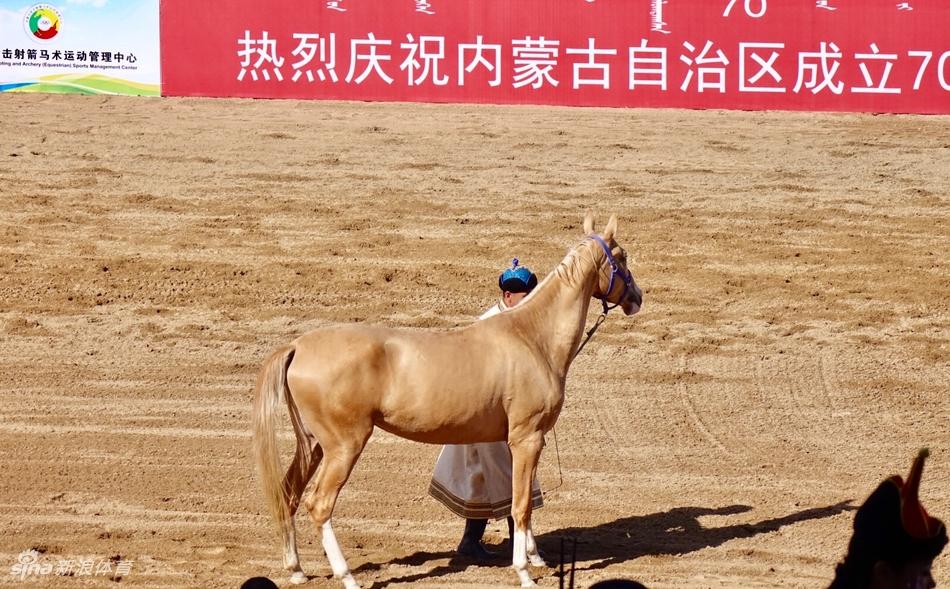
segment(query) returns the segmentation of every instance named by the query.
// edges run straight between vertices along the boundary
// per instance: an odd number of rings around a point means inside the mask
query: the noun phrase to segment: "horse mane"
[[[582,259],[581,258],[584,252],[590,254],[592,262],[596,265],[596,261],[588,248],[583,247],[587,240],[585,239],[572,248],[551,274],[563,280],[570,286],[576,286],[580,281],[583,275]]]

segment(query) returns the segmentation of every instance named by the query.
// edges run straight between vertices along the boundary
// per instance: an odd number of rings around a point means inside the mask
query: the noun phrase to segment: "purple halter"
[[[619,274],[624,284],[624,291],[621,297],[621,301],[626,297],[627,293],[632,287],[632,277],[629,271],[625,269],[622,270],[614,257],[608,244],[598,235],[592,233],[589,237],[597,242],[601,246],[605,253],[608,261],[611,267],[611,273],[608,287],[604,295],[596,298],[601,299],[603,306],[604,314],[620,305],[620,303],[614,303],[613,306],[608,307],[607,297],[613,289],[615,279]]]

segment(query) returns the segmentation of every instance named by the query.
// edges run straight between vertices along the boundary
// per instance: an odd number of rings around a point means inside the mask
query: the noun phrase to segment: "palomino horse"
[[[531,529],[531,484],[543,445],[543,435],[554,426],[563,404],[567,372],[581,339],[592,296],[602,299],[606,313],[608,302],[631,316],[639,310],[643,295],[627,268],[627,255],[615,240],[617,221],[611,217],[601,236],[594,233],[594,219],[589,213],[583,222],[587,238],[569,252],[562,262],[516,307],[491,318],[452,330],[411,330],[362,325],[341,325],[316,329],[271,353],[260,373],[253,412],[254,450],[268,501],[284,541],[284,564],[295,584],[308,581],[299,564],[293,518],[308,482],[316,470],[316,486],[303,502],[317,528],[322,530],[322,543],[333,572],[350,589],[359,587],[351,574],[331,526],[331,517],[338,495],[376,426],[413,441],[437,444],[456,444],[507,440],[512,456],[512,516],[515,523],[512,564],[523,587],[534,585],[526,565],[544,566]],[[275,429],[277,410],[286,401],[296,438],[296,453],[286,474],[281,471]]]

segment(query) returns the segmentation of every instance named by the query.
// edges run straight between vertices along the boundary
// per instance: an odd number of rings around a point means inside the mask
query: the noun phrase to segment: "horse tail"
[[[278,409],[280,405],[290,395],[287,383],[287,370],[294,356],[295,348],[292,344],[280,348],[271,354],[265,362],[258,379],[252,415],[253,429],[253,450],[264,489],[265,497],[271,512],[282,533],[286,534],[292,528],[292,516],[289,504],[290,499],[283,482],[276,431]]]

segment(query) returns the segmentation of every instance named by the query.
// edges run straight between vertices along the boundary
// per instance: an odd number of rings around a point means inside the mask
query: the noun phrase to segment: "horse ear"
[[[611,215],[611,216],[604,230],[603,234],[603,238],[608,241],[614,237],[616,233],[617,229],[617,220],[616,215]]]
[[[588,211],[585,216],[583,224],[585,235],[590,235],[594,233],[594,217],[592,212]]]

